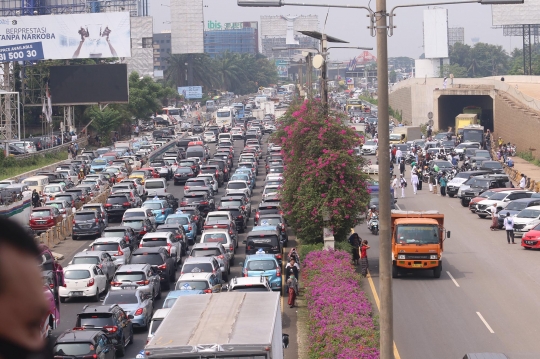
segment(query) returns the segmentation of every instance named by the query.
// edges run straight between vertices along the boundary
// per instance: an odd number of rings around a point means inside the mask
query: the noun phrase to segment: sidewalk
[[[540,167],[532,164],[525,160],[517,156],[513,156],[512,159],[514,162],[514,167],[509,167],[505,165],[502,159],[500,161],[503,165],[505,172],[511,179],[515,187],[518,187],[519,182],[521,178],[522,173],[526,175],[527,179],[527,184],[526,189],[537,192],[540,192]],[[497,157],[492,150],[492,156],[495,160]]]

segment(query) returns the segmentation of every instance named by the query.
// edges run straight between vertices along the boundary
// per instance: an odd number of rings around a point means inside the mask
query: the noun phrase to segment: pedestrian
[[[439,182],[441,189],[440,187],[441,196],[446,196],[446,193],[447,179],[444,173],[443,174],[440,179]]]
[[[447,87],[447,77],[444,77],[443,82],[443,89],[446,89]]]
[[[33,189],[32,194],[32,198],[31,196],[32,202],[32,204],[34,208],[39,206],[40,198],[39,194],[37,193],[36,189]]]
[[[360,252],[359,252],[361,244],[360,238],[358,234],[357,233],[353,233],[349,238],[349,244],[350,244],[352,248],[351,250],[353,265],[358,265],[358,263],[360,256]]]
[[[401,194],[401,198],[405,198],[405,188],[407,185],[407,183],[403,175],[400,175],[400,180]]]
[[[519,188],[524,189],[525,189],[526,185],[526,177],[522,172],[521,177],[519,184]]]
[[[402,155],[402,151],[398,148],[397,147],[396,154],[396,164],[399,164],[400,160],[401,162]]]
[[[413,188],[413,191],[415,195],[417,194],[419,179],[416,171],[415,170],[412,174],[411,179],[411,184]]]
[[[361,272],[362,277],[366,277],[369,269],[367,251],[370,247],[367,240],[363,240],[360,249]]]
[[[398,194],[399,182],[396,175],[394,174],[392,183],[392,187],[394,192],[394,198],[397,198]]]
[[[287,280],[288,296],[288,303],[291,309],[292,308],[294,307],[296,298],[298,294],[298,282],[294,275],[295,274],[291,274]]]
[[[515,244],[514,239],[514,235],[513,231],[514,223],[512,217],[510,217],[510,213],[508,212],[507,212],[503,223],[506,231],[508,244],[510,244],[510,239],[512,244]]]
[[[393,146],[391,150],[391,162],[394,162],[396,158],[396,154],[397,150],[395,146]]]
[[[285,269],[286,275],[286,279],[287,279],[292,275],[293,275],[297,278],[299,278],[299,274],[300,268],[298,264],[294,258],[290,258],[289,263],[288,262]]]
[[[489,210],[491,214],[492,220],[492,224],[490,227],[491,230],[497,230],[498,228],[497,208],[497,203],[493,203]]]
[[[136,125],[134,130],[135,136],[136,137],[140,136],[139,135],[139,127],[140,126]]]
[[[405,170],[405,161],[402,159],[399,163],[400,174],[403,176],[404,176]]]

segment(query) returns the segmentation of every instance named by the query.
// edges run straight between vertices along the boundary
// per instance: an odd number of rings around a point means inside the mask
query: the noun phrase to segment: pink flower
[[[321,196],[322,198],[326,198],[327,194],[326,193],[322,193]]]

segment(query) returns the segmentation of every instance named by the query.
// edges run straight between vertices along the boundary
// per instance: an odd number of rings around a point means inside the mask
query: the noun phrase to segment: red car
[[[144,167],[146,168],[142,168],[139,170],[149,171],[151,174],[152,178],[160,178],[160,174],[153,168],[149,167]]]
[[[523,235],[521,242],[521,246],[525,249],[532,249],[532,248],[536,249],[540,248],[540,224],[539,224],[529,231]]]
[[[45,231],[55,226],[63,220],[63,217],[58,208],[50,206],[46,206],[40,207],[33,208],[30,214],[30,218],[29,223],[30,228],[35,231]]]

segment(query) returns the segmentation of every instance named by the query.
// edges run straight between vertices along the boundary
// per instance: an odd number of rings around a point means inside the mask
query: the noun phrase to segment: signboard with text
[[[202,86],[190,86],[186,87],[178,87],[178,93],[184,97],[186,99],[201,99],[202,97]]]
[[[255,22],[236,22],[222,23],[218,21],[213,21],[209,20],[207,23],[207,30],[213,31],[218,30],[236,30],[246,28],[257,28],[259,23]]]
[[[287,78],[288,76],[288,64],[287,60],[280,59],[276,59],[275,62],[276,67],[278,75],[278,77],[283,77]]]
[[[0,62],[23,61],[33,61],[45,59],[44,58],[43,50],[41,42],[34,42],[21,45],[0,46]]]

